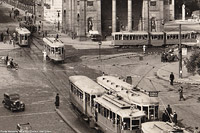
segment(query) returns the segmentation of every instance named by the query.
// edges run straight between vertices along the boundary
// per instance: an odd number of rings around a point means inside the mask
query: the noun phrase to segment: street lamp
[[[60,15],[60,10],[57,10],[58,14],[58,32],[60,28],[60,23],[59,19]]]
[[[99,48],[99,58],[101,61],[101,48],[102,42],[100,41],[98,42]]]

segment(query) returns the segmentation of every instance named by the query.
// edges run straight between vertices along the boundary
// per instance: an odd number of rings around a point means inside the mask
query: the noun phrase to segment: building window
[[[164,5],[168,5],[168,0],[164,0]]]
[[[64,3],[66,3],[66,0],[64,0]]]
[[[93,6],[93,1],[87,1],[87,6]]]
[[[77,1],[77,5],[80,5],[80,1]]]
[[[172,4],[172,0],[169,0],[169,4],[171,5]]]
[[[66,10],[64,10],[64,17],[66,17]]]
[[[150,6],[156,6],[156,1],[150,1]]]

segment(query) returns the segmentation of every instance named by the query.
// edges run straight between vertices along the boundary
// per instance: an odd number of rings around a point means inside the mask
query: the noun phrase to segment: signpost
[[[149,91],[149,97],[158,97],[158,92],[160,91]]]

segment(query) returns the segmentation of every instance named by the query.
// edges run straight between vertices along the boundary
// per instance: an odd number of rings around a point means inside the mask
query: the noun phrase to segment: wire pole
[[[179,24],[179,78],[182,78],[182,50],[181,37],[181,24]]]
[[[149,18],[150,16],[149,11],[150,13],[149,8],[149,0],[147,0],[147,13],[148,11],[147,16],[148,26],[147,24],[148,28],[148,35],[149,33],[148,38],[148,45],[150,45],[150,29]]]

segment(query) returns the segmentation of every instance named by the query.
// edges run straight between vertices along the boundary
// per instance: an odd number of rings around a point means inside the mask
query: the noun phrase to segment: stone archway
[[[90,17],[87,19],[88,27],[88,32],[93,30],[93,19],[94,18]]]

